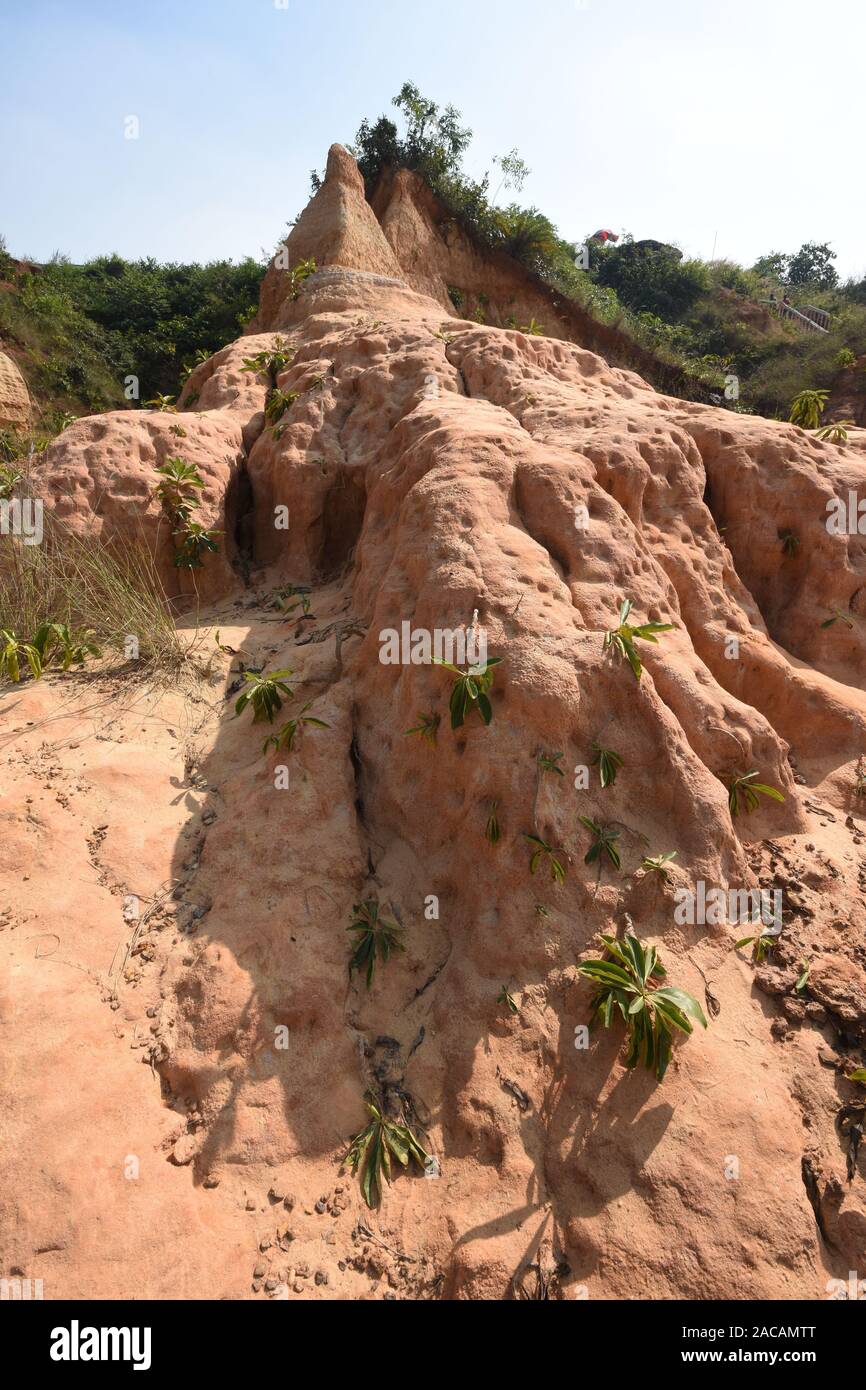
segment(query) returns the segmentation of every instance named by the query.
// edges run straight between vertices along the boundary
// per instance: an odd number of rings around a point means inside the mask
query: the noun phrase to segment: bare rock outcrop
[[[0,427],[26,428],[29,424],[31,415],[31,404],[26,384],[15,362],[6,354],[0,351]]]

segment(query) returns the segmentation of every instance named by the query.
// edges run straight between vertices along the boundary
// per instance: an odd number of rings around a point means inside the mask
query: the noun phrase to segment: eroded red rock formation
[[[261,737],[220,702],[193,727],[197,768],[169,864],[162,839],[131,829],[147,812],[122,784],[139,773],[158,802],[167,774],[138,754],[114,790],[97,861],[112,875],[88,911],[106,925],[124,888],[150,899],[162,879],[182,885],[146,933],[153,953],[120,997],[128,1030],[140,1021],[177,1128],[139,1141],[176,1146],[171,1191],[151,1179],[168,1230],[192,1222],[183,1264],[167,1271],[161,1235],[138,1232],[139,1285],[103,1264],[71,1214],[56,1277],[64,1294],[83,1284],[112,1296],[289,1290],[290,1296],[508,1298],[538,1280],[559,1297],[819,1298],[865,1256],[863,1161],[849,1184],[838,1118],[866,1031],[866,822],[854,788],[856,759],[866,751],[866,537],[827,530],[827,502],[866,489],[863,434],[838,447],[786,425],[667,397],[568,337],[567,313],[553,339],[457,319],[444,290],[453,272],[423,197],[399,174],[370,207],[353,160],[334,146],[325,183],[288,238],[288,266],[314,256],[319,268],[294,297],[289,273],[270,268],[253,330],[192,373],[177,416],[119,413],[75,422],[44,455],[44,497],[86,534],[147,537],[170,577],[171,539],[151,491],[154,462],[179,452],[206,477],[205,519],[227,535],[198,580],[210,623],[241,651],[235,666],[293,667],[295,689],[329,728],[305,733],[291,757],[261,757]],[[621,1027],[577,1047],[591,991],[575,969],[599,932],[629,929],[659,945],[671,980],[706,1003],[710,1025],[677,1047],[665,1082],[623,1068]],[[497,667],[491,724],[447,728],[448,675],[436,666],[382,664],[381,635],[389,629],[466,630],[476,611]],[[398,1178],[373,1216],[334,1159],[362,1122],[365,1088],[414,1115],[442,1169],[438,1178]],[[759,970],[732,944],[748,927],[678,919],[675,897],[698,886],[783,893],[783,936]],[[378,970],[371,990],[346,974],[350,906],[373,897],[405,928],[406,952]],[[656,646],[644,643],[641,681],[602,642],[628,597],[637,621],[674,624]],[[243,358],[283,340],[291,358],[277,385],[298,396],[275,429],[265,423],[266,380],[242,369]],[[732,820],[720,772],[754,770],[786,797]],[[623,873],[583,862],[590,843],[579,816],[618,827]],[[276,584],[312,586],[310,616],[283,619],[264,600]],[[530,833],[559,851],[566,883],[529,871]],[[614,787],[600,788],[593,741],[617,750],[624,762]],[[444,714],[435,748],[405,733],[426,710]],[[670,884],[641,869],[642,857],[674,850]],[[25,1218],[14,1243],[22,1268],[33,1261]],[[24,855],[32,830],[13,817],[10,841]],[[503,835],[494,847],[483,832],[494,801]],[[541,752],[561,754],[562,778],[538,769]],[[126,1151],[122,1119],[98,1143]],[[290,790],[275,789],[274,761],[290,766]],[[505,267],[496,267],[493,300],[510,293]],[[504,984],[520,1005],[516,1015],[496,1003]],[[58,1144],[38,1131],[48,1173]],[[43,888],[59,866],[36,855]],[[25,692],[48,714],[51,690]],[[242,588],[243,547],[255,586]],[[62,932],[49,905],[44,930]],[[115,1200],[118,1232],[130,1222]]]

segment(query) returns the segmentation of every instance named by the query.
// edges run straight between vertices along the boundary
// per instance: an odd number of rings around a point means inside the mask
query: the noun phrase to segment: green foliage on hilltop
[[[42,267],[12,259],[0,238],[0,340],[11,349],[43,416],[67,408],[78,414],[130,405],[124,396],[124,378],[130,374],[139,378],[141,401],[162,394],[176,394],[184,362],[202,353],[208,356],[236,337],[256,304],[264,267],[250,257],[238,263],[220,261],[207,264],[160,264],[151,258],[130,262],[117,255],[101,256],[79,266],[58,255]]]
[[[528,171],[516,151],[492,162],[500,166],[497,190],[491,197],[489,173],[476,181],[462,171],[462,160],[472,137],[454,106],[440,107],[406,82],[392,102],[402,118],[403,130],[387,115],[361,123],[353,147],[370,197],[383,170],[403,167],[420,173],[456,221],[482,249],[507,252],[601,323],[617,328],[664,363],[681,369],[694,383],[694,394],[723,393],[726,376],[737,375],[740,395],[733,408],[786,418],[792,398],[804,388],[828,388],[841,368],[866,352],[866,280],[840,284],[829,243],[809,242],[793,253],[771,252],[748,269],[726,260],[708,262],[683,258],[678,248],[658,242],[636,242],[626,233],[615,245],[585,238],[580,244],[567,240],[538,208],[495,203],[501,185],[519,190]],[[805,332],[776,315],[770,297],[779,301],[785,293],[791,304],[823,309],[832,316],[830,333]],[[585,269],[574,263],[583,246],[589,259]],[[460,286],[451,291],[458,308],[464,297]]]

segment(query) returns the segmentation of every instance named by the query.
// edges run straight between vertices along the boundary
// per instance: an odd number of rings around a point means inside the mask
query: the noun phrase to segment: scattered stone
[[[178,1165],[187,1165],[194,1158],[198,1148],[198,1142],[195,1136],[191,1134],[183,1134],[176,1142],[172,1151],[172,1161]]]

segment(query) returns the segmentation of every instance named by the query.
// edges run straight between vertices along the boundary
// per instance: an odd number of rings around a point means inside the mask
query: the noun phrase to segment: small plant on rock
[[[621,604],[619,619],[619,627],[606,631],[603,643],[603,650],[611,648],[627,660],[636,679],[640,680],[642,672],[642,664],[634,643],[636,639],[657,644],[656,633],[673,630],[675,625],[667,623],[657,623],[653,622],[637,626],[630,625],[627,620],[631,610],[631,601],[626,599]]]
[[[494,800],[491,804],[485,830],[485,837],[491,845],[496,845],[499,841],[501,837],[501,829],[497,812],[498,802]]]
[[[799,538],[791,529],[785,529],[779,532],[779,539],[781,540],[783,553],[786,557],[791,557],[795,556],[801,543]]]
[[[854,795],[858,797],[866,797],[866,757],[860,755],[855,768],[854,777]]]
[[[585,857],[584,863],[601,862],[602,855],[606,856],[612,865],[617,869],[621,869],[621,859],[619,851],[615,843],[620,836],[620,832],[614,830],[609,826],[600,824],[588,817],[580,816],[579,820],[593,836],[593,842]]]
[[[382,1106],[375,1103],[369,1093],[364,1104],[371,1118],[367,1125],[354,1137],[342,1160],[351,1163],[353,1177],[361,1170],[361,1190],[368,1206],[372,1209],[380,1205],[382,1194],[382,1177],[390,1184],[392,1176],[392,1157],[406,1170],[412,1161],[423,1171],[430,1158],[402,1115],[398,1122],[385,1119]]]
[[[183,521],[198,504],[197,491],[203,489],[205,484],[196,466],[185,462],[180,456],[168,459],[154,470],[161,475],[161,480],[154,489],[168,515],[175,521]]]
[[[292,300],[297,300],[299,296],[301,287],[305,280],[315,273],[317,266],[315,259],[309,258],[299,262],[289,271],[290,281],[290,296]]]
[[[292,391],[284,391],[277,387],[270,394],[265,409],[265,416],[268,423],[274,425],[281,419],[284,414],[298,398],[299,393]]]
[[[186,517],[181,526],[174,534],[179,541],[179,545],[174,554],[173,563],[175,567],[189,569],[202,568],[202,555],[207,552],[216,552],[219,548],[216,538],[224,533],[220,531],[208,529]]]
[[[838,444],[846,443],[848,439],[848,429],[854,427],[855,423],[853,420],[843,420],[829,423],[816,431],[816,438]]]
[[[249,687],[239,697],[235,706],[236,716],[240,715],[248,704],[252,704],[254,715],[253,722],[273,722],[276,714],[282,707],[282,695],[292,699],[293,692],[286,683],[286,679],[292,674],[291,668],[267,674],[244,670],[243,677]]]
[[[706,1029],[707,1021],[697,1000],[679,988],[657,985],[666,975],[655,947],[647,947],[631,934],[619,941],[611,935],[601,934],[606,950],[605,958],[585,961],[577,965],[578,972],[597,986],[592,1002],[591,1028],[599,1019],[605,1028],[610,1027],[616,1009],[620,1014],[628,1031],[628,1044],[625,1066],[632,1070],[641,1062],[662,1081],[671,1056],[674,1030],[691,1035],[693,1019]]]
[[[393,951],[404,951],[405,947],[402,941],[403,929],[396,923],[379,917],[379,904],[372,899],[353,907],[353,919],[347,931],[354,934],[356,938],[349,964],[350,977],[355,970],[366,970],[366,985],[369,990],[372,982],[377,958],[386,963]]]
[[[599,766],[600,781],[603,789],[615,783],[618,770],[625,764],[623,758],[613,750],[602,747],[597,740],[593,740],[592,747],[595,754],[592,762]]]
[[[785,801],[785,795],[774,787],[755,781],[759,771],[755,769],[745,773],[735,772],[724,772],[718,775],[728,788],[728,800],[731,816],[736,818],[743,808],[749,815],[759,807],[761,795],[780,803]]]
[[[563,756],[562,752],[550,753],[540,752],[538,755],[538,767],[541,772],[548,772],[563,777],[564,775],[563,771],[558,765]]]
[[[464,725],[467,714],[475,707],[485,725],[489,725],[494,715],[488,694],[493,682],[493,667],[502,661],[502,657],[489,657],[483,665],[470,667],[464,672],[451,663],[440,658],[433,657],[433,663],[451,671],[455,676],[449,704],[452,730]]]
[[[517,1015],[519,1012],[519,1007],[513,995],[504,983],[497,998],[497,1003],[507,1008],[512,1014]]]
[[[677,850],[651,857],[646,855],[642,860],[641,867],[647,874],[656,874],[664,884],[670,883],[670,874],[667,866],[677,857]]]
[[[778,945],[780,934],[778,930],[766,929],[755,935],[742,938],[735,943],[733,949],[738,950],[743,949],[748,945],[752,945],[752,957],[755,964],[762,964]]]
[[[278,337],[273,348],[262,350],[253,356],[243,359],[242,370],[268,376],[270,380],[272,387],[276,387],[278,374],[288,366],[293,359],[289,346],[283,339]]]
[[[418,735],[432,746],[436,747],[437,735],[441,720],[441,716],[437,713],[428,714],[420,713],[417,717],[419,722],[408,730],[404,731],[404,736]]]
[[[327,729],[330,725],[318,718],[306,715],[306,711],[312,706],[312,700],[304,705],[296,716],[288,720],[277,733],[269,736],[263,742],[262,750],[263,756],[271,745],[278,753],[282,748],[287,752],[293,751],[295,740],[301,728],[306,725]]]
[[[540,837],[530,834],[525,834],[525,838],[535,847],[530,859],[530,870],[533,875],[541,862],[545,860],[550,870],[552,881],[561,884],[565,882],[566,876],[566,870],[562,862],[557,856],[562,850],[556,850]]]
[[[176,414],[177,410],[173,396],[157,393],[154,397],[144,403],[145,406],[161,412],[169,411]]]
[[[832,611],[831,616],[820,624],[821,629],[828,629],[834,626],[837,622],[841,621],[847,628],[853,630],[855,625],[852,619],[845,613],[838,609]]]
[[[291,585],[278,591],[278,595],[274,605],[279,610],[289,614],[293,613],[300,605],[303,616],[308,616],[311,608],[310,591],[309,586],[297,586]]]

